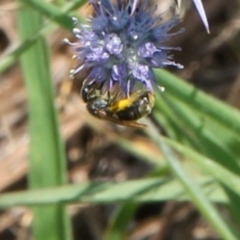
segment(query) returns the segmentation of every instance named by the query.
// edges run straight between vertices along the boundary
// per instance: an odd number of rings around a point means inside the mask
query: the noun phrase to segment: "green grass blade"
[[[31,188],[44,188],[48,186],[55,186],[60,185],[66,182],[65,163],[65,158],[63,144],[59,133],[57,116],[54,104],[54,93],[50,75],[49,64],[49,59],[46,44],[44,38],[40,37],[33,46],[26,51],[22,57],[21,62],[28,91],[29,108],[30,132],[31,141],[30,148],[30,164],[29,183]],[[35,240],[44,240],[48,239],[55,240],[62,240],[71,239],[69,223],[65,207],[58,205],[53,206],[45,206],[34,208],[34,223],[33,225]],[[23,41],[30,38],[36,34],[43,25],[42,17],[36,12],[27,7],[23,6],[19,11],[18,17],[18,21],[20,36]]]
[[[186,147],[174,141],[167,139],[165,139],[166,142],[173,147],[179,152],[191,159],[191,161],[195,163],[198,167],[202,169],[209,174],[219,181],[222,184],[229,188],[238,195],[240,195],[240,176],[233,173],[219,164],[213,160],[205,156],[198,153],[192,149],[188,147]]]
[[[65,0],[55,0],[56,5],[57,5],[61,6],[67,3],[67,1]]]
[[[231,214],[235,219],[235,224],[237,220],[239,225],[240,221],[240,214],[238,210],[238,208],[240,200],[240,176],[233,173],[216,162],[202,155],[191,149],[171,140],[167,139],[164,140],[179,152],[188,157],[191,161],[191,162],[195,163],[198,169],[202,169],[206,173],[208,173],[215,178],[220,182],[227,195],[229,200],[226,204],[228,210],[229,209],[231,213]]]
[[[213,127],[213,124],[209,125],[208,116],[201,116],[197,111],[192,109],[191,102],[188,105],[180,101],[174,96],[165,93],[162,99],[168,103],[175,116],[173,120],[177,123],[183,121],[185,126],[181,126],[182,135],[190,131],[192,132],[190,141],[191,139],[194,142],[198,141],[198,146],[202,146],[197,150],[202,152],[211,158],[219,162],[224,166],[234,172],[239,174],[240,168],[240,163],[237,159],[237,155],[233,151],[231,147],[234,138],[235,145],[239,142],[237,138],[236,140],[234,132],[230,132],[230,137],[227,137],[228,135],[224,129],[224,127],[216,122]]]
[[[227,128],[234,133],[240,133],[240,114],[238,110],[202,92],[197,90],[197,89],[183,81],[179,78],[168,72],[163,70],[158,70],[156,72],[160,85],[164,86],[171,94],[175,96],[180,100],[191,106],[195,109],[201,110],[205,115],[209,115],[213,118],[218,122],[223,125]]]
[[[172,94],[168,90],[162,95],[162,101],[167,101],[169,106],[175,114],[175,122],[178,115],[178,120],[182,118],[188,121],[193,121],[193,118],[196,123],[198,118],[198,128],[194,128],[195,133],[201,134],[206,131],[209,135],[211,133],[215,138],[220,140],[222,144],[232,153],[230,154],[235,154],[235,159],[240,153],[240,147],[239,149],[240,141],[240,133],[233,130],[230,126],[226,126],[222,124],[220,120],[211,114],[207,114],[200,108],[196,108],[195,105],[190,102],[187,103],[183,101],[176,96]],[[237,110],[217,100],[214,100],[219,103],[219,107],[228,109],[229,113]],[[188,129],[185,124],[184,132]],[[213,103],[212,107],[214,108],[215,106]],[[201,93],[201,91],[197,90],[196,91]],[[158,106],[159,101],[157,101]]]
[[[74,26],[71,16],[67,13],[78,8],[88,1],[86,0],[76,0],[69,3],[60,9],[52,4],[37,0],[19,0],[22,2],[31,7],[44,16],[57,23],[61,26],[69,30],[72,30]],[[81,19],[82,22],[85,19]]]
[[[133,216],[138,206],[138,204],[136,203],[128,203],[122,206],[118,206],[113,215],[111,218],[110,224],[106,233],[105,232],[104,240],[119,240],[126,239],[127,230],[129,226],[130,221],[132,221]]]
[[[168,161],[169,165],[173,172],[188,194],[193,202],[197,207],[203,215],[222,237],[227,240],[235,240],[239,239],[231,229],[226,222],[217,211],[206,196],[200,187],[189,174],[182,166],[179,160],[174,153],[167,144],[163,141],[161,136],[157,132],[155,128],[151,128],[148,132],[149,134],[154,140],[162,150],[164,154]]]
[[[231,188],[227,187],[224,185],[223,184],[223,188],[229,200],[227,204],[225,205],[228,210],[230,210],[231,215],[232,219],[233,225],[237,226],[238,225],[239,227],[240,221],[240,217],[239,204],[240,200],[239,191],[238,193],[234,192]],[[239,230],[240,232],[240,229],[238,229]],[[239,234],[240,236],[240,233]]]
[[[33,0],[21,0],[21,2],[25,3],[25,4],[34,9],[44,16],[48,17],[51,20],[57,23],[61,26],[69,30],[73,29],[73,23],[72,18],[65,12],[67,11],[62,10],[55,6],[49,3],[43,2],[45,1]]]
[[[59,187],[54,187],[42,189],[23,191],[12,193],[5,193],[0,196],[0,208],[4,208],[21,205],[30,206],[34,206],[50,204],[57,204],[81,202],[82,203],[104,204],[116,202],[124,202],[128,201],[135,202],[151,202],[171,200],[180,201],[189,200],[189,196],[185,192],[183,186],[176,180],[168,178],[161,178],[151,178],[139,180],[132,180],[124,182],[114,183],[98,183],[90,182],[72,185],[66,185]],[[219,203],[227,203],[228,199],[220,187],[210,178],[196,178],[196,181],[202,186],[211,201]]]
[[[63,27],[64,27],[71,31],[73,27],[73,21],[69,22],[71,18],[67,13],[79,7],[85,3],[87,1],[77,0],[72,2],[66,5],[62,10],[55,7],[51,5],[49,10],[48,8],[49,4],[42,1],[32,0],[26,1],[28,0],[21,0],[24,1],[37,11],[41,12],[43,14],[53,20],[54,20]],[[35,33],[35,35],[31,36],[27,39],[21,43],[20,42],[19,46],[12,51],[6,56],[3,56],[0,60],[0,72],[4,72],[6,70],[17,61],[23,52],[30,48],[32,44],[34,44],[38,38],[38,37],[43,36],[44,36],[55,29],[56,29],[56,25],[55,23],[51,23],[49,24],[44,26]]]

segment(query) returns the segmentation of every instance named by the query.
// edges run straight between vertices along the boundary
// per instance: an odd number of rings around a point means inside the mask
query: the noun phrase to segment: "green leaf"
[[[223,218],[216,209],[211,203],[201,187],[197,183],[194,179],[185,169],[182,165],[179,158],[177,156],[167,144],[163,140],[159,135],[154,127],[150,127],[147,133],[151,136],[151,137],[158,145],[162,150],[167,160],[168,160],[169,166],[176,177],[182,185],[186,192],[190,197],[192,201],[202,214],[223,238],[231,240],[236,239],[236,240],[240,238],[236,236],[236,232],[232,230],[230,226]]]
[[[240,141],[234,133],[227,128],[220,124],[215,120],[209,115],[207,116],[200,111],[202,110],[195,110],[191,103],[186,104],[185,102],[179,101],[174,95],[165,92],[161,99],[167,103],[172,112],[171,119],[182,133],[182,135],[189,139],[190,144],[192,142],[192,147],[196,146],[198,151],[203,153],[215,160],[219,162],[224,166],[236,173],[240,172],[240,163],[237,159],[238,154],[240,154],[239,148],[234,153],[233,148],[233,142],[236,147],[240,142]]]
[[[200,111],[207,116],[209,116],[220,124],[222,125],[234,134],[238,134],[239,137],[240,129],[240,114],[238,110],[226,104],[221,101],[214,98],[198,90],[194,87],[188,84],[181,79],[174,75],[163,70],[157,70],[156,73],[160,84],[165,87],[166,91],[168,91],[178,99],[178,101],[182,101],[189,105],[193,108]]]
[[[54,93],[51,79],[49,66],[50,66],[47,46],[44,37],[39,37],[35,44],[28,49],[21,58],[21,62],[28,91],[29,116],[30,134],[31,139],[30,148],[30,169],[29,180],[30,188],[44,188],[48,186],[55,186],[60,185],[66,182],[66,178],[65,157],[63,145],[59,131],[57,115],[54,102]],[[71,239],[69,220],[66,214],[65,206],[55,205],[53,206],[43,206],[34,208],[34,222],[33,226],[35,240],[49,239],[54,240],[62,240]],[[42,17],[35,11],[24,6],[19,10],[18,19],[18,23],[20,36],[23,41],[30,38],[36,34],[43,25]],[[51,230],[48,229],[51,225]]]
[[[109,182],[105,183],[86,182],[86,183],[67,185],[56,187],[51,187],[43,189],[29,190],[12,193],[7,193],[0,195],[0,208],[5,208],[20,205],[33,206],[55,204],[70,203],[79,202],[84,203],[84,202],[97,204],[98,203],[104,204],[116,202],[150,202],[172,200],[180,201],[189,200],[189,196],[185,192],[183,187],[178,181],[171,178],[148,178],[150,179],[133,180],[124,182],[114,183]],[[228,201],[224,192],[213,182],[211,178],[196,178],[196,180],[204,189],[206,193],[212,201],[220,203],[220,202],[225,203]]]

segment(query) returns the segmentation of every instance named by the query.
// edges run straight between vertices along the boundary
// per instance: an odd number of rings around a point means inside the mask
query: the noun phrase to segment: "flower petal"
[[[208,33],[210,33],[209,26],[205,11],[201,0],[193,0],[193,1],[195,5],[204,25]]]

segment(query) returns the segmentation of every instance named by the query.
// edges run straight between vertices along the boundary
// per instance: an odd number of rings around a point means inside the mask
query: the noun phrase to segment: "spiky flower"
[[[75,48],[76,56],[80,61],[80,66],[73,70],[72,74],[74,75],[85,69],[91,70],[86,81],[95,81],[103,85],[103,89],[113,90],[120,89],[124,96],[129,97],[136,89],[143,88],[153,92],[156,81],[153,68],[162,68],[166,66],[175,66],[182,69],[182,65],[178,64],[173,61],[169,51],[174,50],[179,50],[179,48],[166,47],[166,41],[177,33],[169,33],[179,22],[179,18],[174,18],[163,23],[162,16],[154,16],[156,10],[156,6],[152,6],[152,0],[90,0],[90,4],[94,7],[95,14],[90,20],[90,25],[80,25],[79,28],[74,28],[73,32],[75,36],[79,41],[75,43],[69,43]]]

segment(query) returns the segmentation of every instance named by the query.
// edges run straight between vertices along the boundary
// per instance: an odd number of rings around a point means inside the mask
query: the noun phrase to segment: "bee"
[[[155,102],[155,98],[154,94],[150,91],[144,90],[139,90],[131,94],[129,97],[118,100],[116,96],[112,96],[109,92],[106,94],[102,94],[101,91],[103,87],[100,83],[95,83],[97,82],[93,81],[83,85],[81,92],[82,99],[87,103],[86,107],[90,114],[100,119],[107,120],[115,123],[121,125],[132,127],[146,127],[146,125],[137,122],[137,120],[151,113],[153,107]]]

